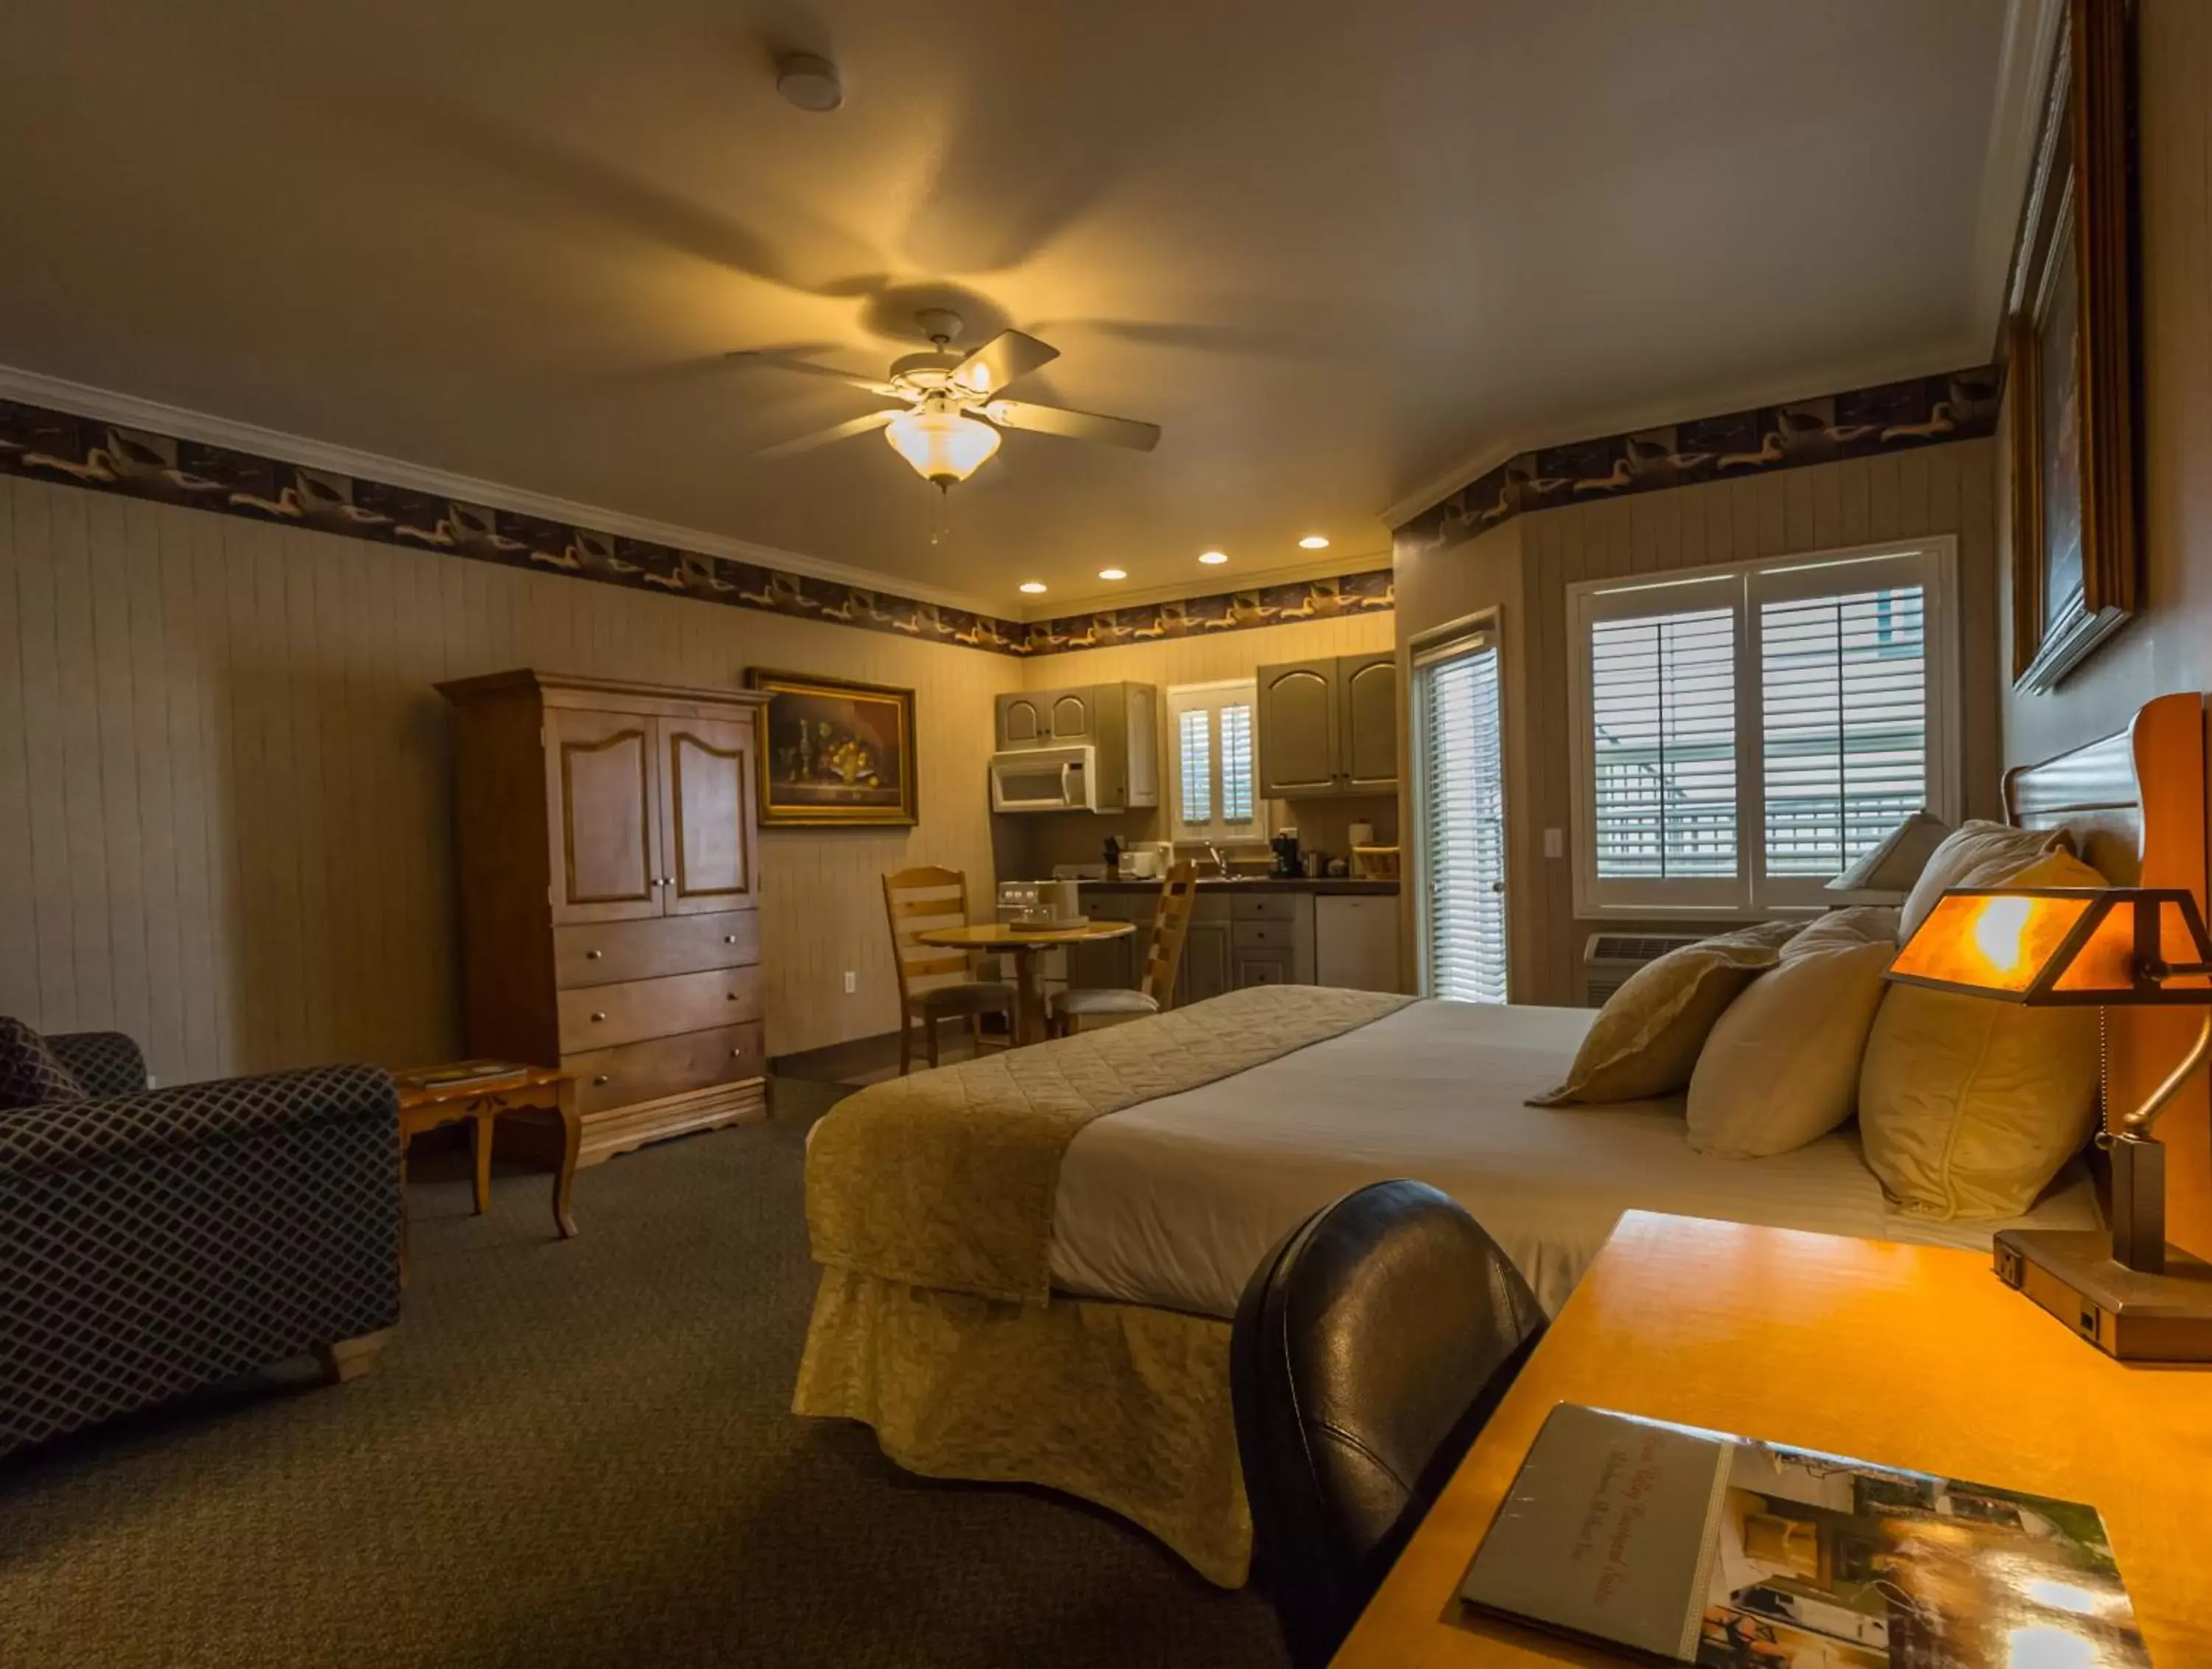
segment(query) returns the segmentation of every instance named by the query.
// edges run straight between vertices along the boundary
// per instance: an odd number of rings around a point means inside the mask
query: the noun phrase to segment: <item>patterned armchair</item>
[[[120,1033],[83,1033],[46,1039],[93,1098],[0,1111],[0,1454],[311,1350],[334,1381],[362,1370],[398,1315],[401,1217],[396,1090],[388,1075],[370,1066],[329,1067],[149,1089],[139,1048]]]

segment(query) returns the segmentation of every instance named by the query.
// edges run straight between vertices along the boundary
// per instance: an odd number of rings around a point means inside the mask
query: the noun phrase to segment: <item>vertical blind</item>
[[[1602,878],[1729,877],[1737,874],[1737,793],[1735,681],[1735,622],[1734,610],[1722,607],[1595,622],[1592,628],[1590,671],[1593,757],[1593,827],[1596,872]]]
[[[1416,660],[1420,780],[1421,855],[1428,990],[1436,997],[1495,1003],[1506,1001],[1504,818],[1497,649],[1486,636],[1444,646]]]
[[[1880,841],[1927,800],[1927,673],[1924,591],[1917,586],[1763,603],[1760,608],[1761,737],[1766,872],[1778,876],[1832,877]]]

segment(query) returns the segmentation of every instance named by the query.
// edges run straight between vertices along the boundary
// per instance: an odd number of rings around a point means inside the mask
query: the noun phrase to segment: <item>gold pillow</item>
[[[2096,1012],[2089,1007],[2037,1008],[1900,984],[1891,986],[1881,1001],[1862,1065],[1857,1102],[1864,1156],[1893,1204],[1907,1214],[1941,1220],[2006,1218],[2024,1214],[2092,1132],[2095,1122],[2099,1073]],[[1975,885],[2102,887],[2105,878],[2071,855],[2056,852],[2017,867],[2008,876],[1978,875]]]
[[[1995,885],[2050,853],[2071,853],[2071,838],[2064,830],[2028,830],[1982,820],[1969,820],[1937,847],[1909,892],[1903,907],[1898,944],[1905,944],[1933,910],[1942,892],[1953,888]],[[2100,877],[2093,884],[2104,884]]]
[[[1536,1106],[1635,1101],[1672,1095],[1686,1087],[1705,1041],[1721,1015],[1745,986],[1778,961],[1779,947],[1798,930],[1799,923],[1765,923],[1679,948],[1640,968],[1607,1000],[1578,1051],[1566,1083],[1528,1102]]]

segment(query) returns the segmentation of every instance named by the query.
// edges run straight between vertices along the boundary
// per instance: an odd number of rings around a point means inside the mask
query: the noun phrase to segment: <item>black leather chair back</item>
[[[1232,1399],[1244,1480],[1254,1521],[1255,1575],[1273,1601],[1298,1669],[1326,1663],[1541,1335],[1546,1320],[1528,1284],[1474,1218],[1438,1190],[1401,1180],[1365,1187],[1322,1210],[1285,1238],[1255,1270],[1240,1301],[1231,1340]]]

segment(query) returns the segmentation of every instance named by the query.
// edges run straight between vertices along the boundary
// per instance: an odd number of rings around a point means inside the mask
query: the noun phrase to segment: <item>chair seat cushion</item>
[[[937,987],[912,995],[908,1000],[908,1011],[919,1015],[937,1016],[1010,1011],[1016,1002],[1015,986],[1002,981],[968,981]]]
[[[1133,989],[1106,988],[1099,989],[1071,989],[1054,995],[1050,1007],[1055,1014],[1073,1016],[1127,1015],[1146,1015],[1159,1012],[1158,1001],[1145,992]]]
[[[39,1032],[15,1017],[0,1017],[0,1109],[27,1108],[52,1104],[83,1102],[89,1098],[82,1083]]]

